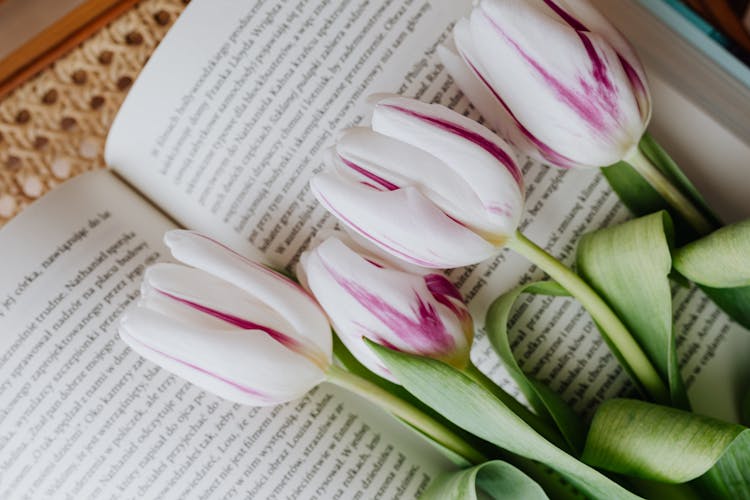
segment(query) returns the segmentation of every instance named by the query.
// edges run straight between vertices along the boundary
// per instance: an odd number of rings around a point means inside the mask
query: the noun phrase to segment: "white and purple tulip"
[[[627,157],[637,146],[651,117],[651,100],[644,71],[635,53],[623,36],[585,0],[481,0],[467,19],[459,20],[454,29],[455,52],[445,47],[440,48],[441,59],[460,87],[482,114],[505,139],[532,158],[563,168],[577,166],[598,167],[611,165]]]
[[[211,239],[190,231],[169,231],[164,238],[176,259],[188,265],[165,263],[153,265],[146,272],[138,305],[127,312],[120,325],[120,337],[139,354],[204,389],[234,402],[256,406],[274,405],[298,398],[324,380],[332,361],[332,343],[330,326],[324,313],[308,292],[289,279],[236,253]]]
[[[523,211],[524,193],[522,176],[514,153],[507,144],[494,133],[474,121],[437,104],[429,104],[403,97],[384,97],[375,103],[370,128],[354,128],[344,131],[331,155],[332,170],[315,176],[311,181],[312,191],[321,203],[348,227],[390,254],[419,266],[431,268],[452,268],[479,262],[495,254],[514,233]]]
[[[384,257],[357,244],[344,235],[331,236],[302,255],[298,270],[300,280],[314,295],[328,315],[339,337],[353,355],[373,372],[394,381],[388,370],[363,340],[364,337],[395,350],[439,359],[461,369],[467,366],[473,335],[472,318],[457,289],[441,274],[428,271],[424,274],[410,272],[398,262]]]

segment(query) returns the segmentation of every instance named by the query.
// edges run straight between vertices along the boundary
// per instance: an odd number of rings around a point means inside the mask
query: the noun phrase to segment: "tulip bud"
[[[400,97],[387,97],[376,102],[372,118],[372,128],[352,128],[343,133],[329,160],[334,170],[315,176],[311,182],[312,191],[321,203],[351,229],[387,252],[418,266],[436,268],[458,267],[479,262],[494,254],[515,231],[522,213],[524,200],[523,181],[513,153],[499,137],[478,123],[442,106]]]
[[[459,20],[454,29],[454,39],[458,54],[442,47],[440,56],[449,72],[483,115],[506,140],[531,157],[564,168],[575,166],[599,167],[611,165],[628,156],[637,146],[651,116],[651,102],[644,71],[633,50],[619,32],[585,0],[543,0],[524,2],[505,0],[481,0],[468,19]]]
[[[146,272],[138,305],[127,312],[120,325],[120,337],[139,354],[208,391],[235,402],[257,406],[273,405],[298,398],[324,380],[332,359],[332,345],[330,327],[324,313],[306,291],[287,278],[234,252],[209,238],[187,231],[170,231],[164,238],[175,257],[187,265],[164,263],[153,265]]]
[[[303,283],[314,295],[329,316],[336,332],[352,354],[372,371],[388,379],[395,381],[387,369],[364,341],[364,337],[390,348],[405,352],[439,359],[462,369],[467,366],[473,334],[473,321],[458,291],[442,274],[430,273],[422,275],[409,272],[395,262],[369,251],[342,235],[330,237],[301,256],[298,275]]]

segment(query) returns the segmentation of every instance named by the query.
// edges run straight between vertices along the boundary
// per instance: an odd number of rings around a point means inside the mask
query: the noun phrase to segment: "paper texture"
[[[0,354],[0,498],[291,498],[415,498],[434,476],[451,466],[441,454],[403,425],[364,401],[324,384],[293,403],[270,408],[247,407],[224,401],[155,366],[129,349],[116,334],[116,323],[126,307],[135,301],[144,267],[169,255],[162,243],[163,232],[175,226],[108,172],[99,172],[76,179],[25,212],[0,233],[1,260],[15,263],[0,270],[1,321]],[[33,234],[34,246],[14,244],[28,239]]]
[[[133,301],[141,265],[166,255],[159,238],[172,224],[107,173],[85,177],[46,198],[0,232],[0,256],[14,265],[0,270],[0,430],[0,498],[68,497],[73,498],[332,498],[414,498],[448,463],[410,431],[367,404],[323,386],[301,401],[277,408],[257,409],[227,404],[137,358],[116,336],[114,325],[126,299]],[[374,92],[395,92],[445,104],[476,118],[476,113],[438,63],[434,50],[470,3],[439,1],[327,1],[247,2],[194,0],[160,47],[133,88],[113,128],[107,146],[107,161],[133,186],[182,225],[205,232],[272,265],[290,266],[317,231],[336,224],[309,192],[307,180],[325,166],[325,153],[342,127],[367,124],[366,96]],[[632,387],[585,312],[571,299],[523,298],[514,317],[512,345],[524,368],[556,389],[586,418],[603,398],[632,393]],[[750,335],[733,324],[696,290],[676,291],[678,352],[696,412],[732,419],[737,417],[733,402],[750,369],[741,357],[750,350]],[[629,215],[597,171],[561,171],[529,163],[524,167],[528,206],[520,229],[570,265],[577,240],[584,232],[625,220]],[[489,301],[518,284],[544,276],[520,257],[505,250],[489,262],[449,272],[468,300],[479,328]],[[509,390],[516,392],[480,331],[472,355],[479,366]],[[75,242],[76,229],[98,219],[100,213],[110,213]],[[37,277],[32,272],[57,251],[46,271]],[[690,116],[713,123],[699,108],[690,108]],[[108,249],[127,234],[132,235],[109,254]],[[146,244],[121,265],[116,262]],[[715,122],[711,133],[722,134]]]

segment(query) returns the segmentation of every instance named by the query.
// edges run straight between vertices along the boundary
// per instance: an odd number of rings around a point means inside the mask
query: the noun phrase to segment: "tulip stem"
[[[487,458],[449,428],[414,406],[371,382],[333,364],[328,371],[328,381],[333,384],[346,389],[376,404],[412,426],[452,452],[462,457],[470,463],[475,465],[487,462]]]
[[[545,420],[531,411],[503,389],[488,377],[470,361],[464,371],[468,376],[488,390],[499,400],[514,413],[540,434],[558,447],[564,450],[570,450],[570,447],[556,428],[551,425]]]
[[[626,157],[625,161],[639,173],[664,199],[676,212],[680,214],[697,233],[702,236],[708,234],[716,229],[712,223],[691,200],[680,191],[643,153],[640,148],[635,147],[630,155]]]
[[[507,245],[543,270],[562,286],[584,306],[598,326],[604,338],[617,356],[634,379],[656,403],[670,404],[669,393],[662,379],[645,353],[619,318],[602,298],[580,277],[518,231],[516,231],[515,238],[510,239]]]

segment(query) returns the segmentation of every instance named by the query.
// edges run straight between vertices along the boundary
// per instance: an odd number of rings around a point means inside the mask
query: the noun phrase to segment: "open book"
[[[117,319],[137,298],[140,277],[148,264],[169,258],[160,238],[165,230],[180,226],[202,231],[249,255],[281,268],[294,262],[316,231],[335,223],[309,193],[308,178],[324,168],[323,154],[341,128],[366,121],[368,93],[388,91],[446,104],[466,114],[477,115],[439,64],[435,52],[470,2],[424,0],[395,2],[304,0],[286,2],[194,0],[156,51],[122,107],[109,136],[105,156],[112,170],[84,175],[66,184],[26,210],[0,232],[0,498],[413,498],[438,474],[453,467],[437,450],[394,419],[356,397],[323,384],[298,401],[272,408],[241,407],[208,394],[137,356],[116,336]],[[569,299],[529,298],[516,314],[513,345],[525,368],[560,391],[585,419],[602,399],[633,390],[583,309]],[[699,291],[684,289],[677,293],[679,352],[684,375],[697,411],[731,419],[737,417],[732,402],[749,372],[750,334],[727,320]],[[624,220],[629,215],[597,171],[561,171],[530,163],[524,167],[529,192],[523,232],[569,263],[581,233]],[[690,161],[685,166],[726,218],[748,217],[746,203],[731,205],[743,190],[750,147],[659,75],[658,67],[651,72],[657,111],[654,127],[657,132],[676,124],[682,136],[678,158],[704,159],[707,150],[725,154],[720,165]],[[505,251],[489,262],[449,273],[467,297],[479,327],[489,301],[521,281],[542,278],[539,271]],[[480,332],[472,355],[479,366],[510,390],[515,390]],[[721,197],[718,185],[728,186],[733,195]]]

